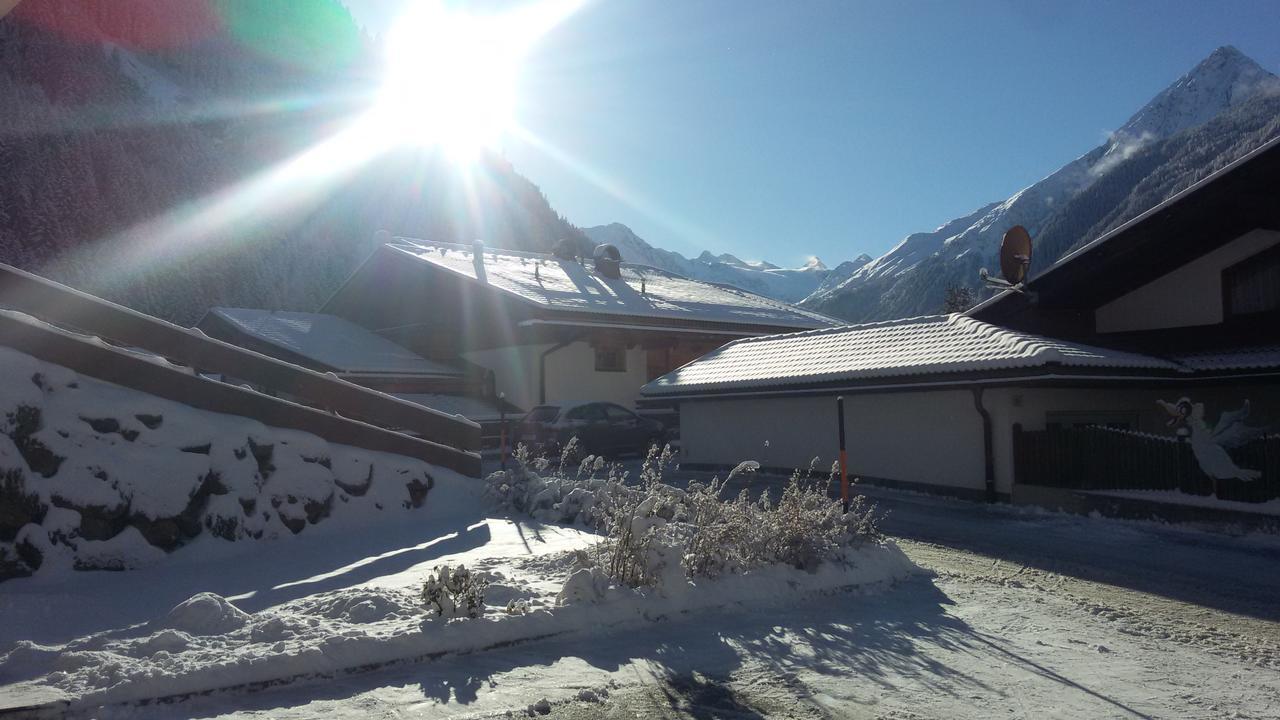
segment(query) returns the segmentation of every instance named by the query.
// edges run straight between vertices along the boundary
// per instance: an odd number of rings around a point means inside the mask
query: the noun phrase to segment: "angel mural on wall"
[[[1262,434],[1262,429],[1244,424],[1250,413],[1250,404],[1247,399],[1240,410],[1222,412],[1215,427],[1210,429],[1205,421],[1205,407],[1203,403],[1193,403],[1185,396],[1172,404],[1158,399],[1157,403],[1171,416],[1167,426],[1178,427],[1177,433],[1188,438],[1194,456],[1204,473],[1215,480],[1234,479],[1245,481],[1257,480],[1261,475],[1260,471],[1240,468],[1227,452],[1227,448],[1239,447]]]

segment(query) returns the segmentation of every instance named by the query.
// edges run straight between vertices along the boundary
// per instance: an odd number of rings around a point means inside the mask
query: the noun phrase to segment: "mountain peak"
[[[1224,110],[1247,100],[1268,89],[1280,89],[1280,80],[1234,46],[1225,45],[1218,48],[1150,101],[1118,131],[1117,135],[1131,139],[1164,138],[1191,127],[1202,124]]]

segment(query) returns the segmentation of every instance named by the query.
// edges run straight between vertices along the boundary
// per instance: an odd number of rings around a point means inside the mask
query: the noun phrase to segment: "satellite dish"
[[[1023,283],[1027,276],[1032,252],[1032,241],[1028,232],[1022,225],[1015,225],[1004,234],[1000,249],[999,258],[1001,273],[1004,279],[1011,285],[1017,285]]]

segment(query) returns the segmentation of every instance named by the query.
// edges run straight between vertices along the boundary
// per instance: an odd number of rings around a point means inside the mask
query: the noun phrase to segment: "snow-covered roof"
[[[395,397],[452,415],[460,415],[474,421],[498,420],[502,415],[502,408],[497,400],[455,395],[434,393],[391,393]],[[507,418],[516,419],[522,414],[521,410],[508,406],[505,414]]]
[[[1172,358],[1180,364],[1194,371],[1219,371],[1273,369],[1280,368],[1280,346],[1273,345],[1249,348],[1229,349],[1183,354]]]
[[[311,359],[342,372],[429,375],[459,375],[459,370],[448,365],[428,360],[379,335],[339,317],[324,314],[216,307],[209,311],[249,336]]]
[[[769,388],[951,373],[967,373],[1042,367],[1052,365],[1081,368],[1138,369],[1178,371],[1181,366],[1168,360],[1013,331],[958,314],[919,317],[804,332],[737,340],[645,385],[642,392],[650,396]]]
[[[444,243],[430,243],[402,238],[388,246],[416,259],[448,270],[548,310],[605,316],[612,323],[627,318],[674,320],[802,329],[828,327],[839,323],[832,318],[732,287],[691,279],[656,268],[624,264],[619,278],[605,277],[586,264],[560,259],[551,255],[484,248],[480,268],[474,263],[472,246]]]

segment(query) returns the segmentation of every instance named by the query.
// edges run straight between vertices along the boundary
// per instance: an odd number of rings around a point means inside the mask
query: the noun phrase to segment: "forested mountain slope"
[[[997,268],[996,256],[1002,235],[1012,225],[1023,224],[1036,240],[1031,272],[1042,271],[1074,244],[1083,242],[1162,201],[1171,194],[1251,150],[1275,135],[1280,80],[1234,48],[1223,46],[1147,103],[1103,144],[1004,201],[992,203],[929,232],[912,234],[884,255],[868,263],[839,285],[823,288],[806,298],[802,305],[850,321],[867,321],[939,312],[948,286],[969,287],[986,296],[977,279],[980,267]]]
[[[6,176],[0,187],[0,259],[179,323],[193,324],[211,304],[306,310],[315,309],[368,253],[374,231],[464,242],[480,237],[496,246],[544,250],[563,237],[587,245],[586,237],[551,208],[540,190],[501,157],[487,157],[465,178],[453,165],[418,148],[406,147],[353,162],[347,172],[309,177],[245,200],[256,214],[233,224],[208,209],[208,200],[240,188],[341,131],[369,102],[378,80],[378,56],[339,0],[310,0],[305,3],[261,3],[254,0],[25,0],[0,21],[0,164]],[[183,232],[192,218],[201,219],[200,232]]]

